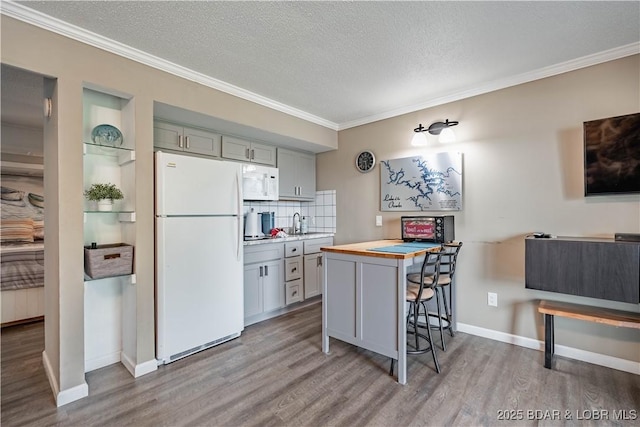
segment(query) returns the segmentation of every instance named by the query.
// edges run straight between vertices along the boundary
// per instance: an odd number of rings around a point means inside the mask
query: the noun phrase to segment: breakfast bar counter
[[[324,254],[322,347],[324,353],[329,353],[329,338],[331,337],[389,357],[398,361],[398,383],[406,384],[406,323],[405,310],[406,288],[406,275],[410,267],[421,262],[426,251],[439,250],[440,244],[416,243],[407,243],[400,240],[381,240],[320,248]]]

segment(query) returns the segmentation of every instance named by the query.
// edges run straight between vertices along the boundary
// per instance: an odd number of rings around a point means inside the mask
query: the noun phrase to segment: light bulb
[[[413,137],[411,143],[414,146],[422,146],[427,145],[427,140],[426,135],[422,132],[415,132]]]
[[[455,142],[456,140],[455,134],[451,128],[447,127],[440,132],[439,141],[439,142],[444,143],[446,143]]]

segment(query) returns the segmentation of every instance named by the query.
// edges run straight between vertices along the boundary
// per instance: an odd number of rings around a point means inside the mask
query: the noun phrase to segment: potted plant
[[[119,200],[124,198],[123,192],[113,184],[109,183],[105,184],[98,183],[92,184],[88,190],[84,191],[84,196],[90,201],[97,201],[99,211],[112,211],[113,200]]]

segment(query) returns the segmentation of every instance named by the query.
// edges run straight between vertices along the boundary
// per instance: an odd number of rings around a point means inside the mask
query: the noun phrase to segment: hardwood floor
[[[389,359],[331,339],[331,355],[321,353],[321,306],[315,305],[246,328],[240,338],[159,368],[156,372],[134,380],[122,365],[116,364],[88,373],[89,397],[57,409],[42,365],[44,339],[43,322],[2,329],[1,337],[1,426],[183,426],[216,425],[276,426],[373,425],[387,426],[498,425],[638,425],[640,417],[640,376],[558,357],[553,371],[543,368],[544,353],[461,333],[447,340],[447,352],[438,351],[442,374],[435,374],[430,354],[408,357],[408,385],[401,386],[388,374]],[[539,420],[547,411],[558,410],[558,419]],[[621,409],[633,420],[613,420]],[[500,411],[513,416],[499,421]],[[607,420],[588,418],[604,418],[602,410],[608,410]]]

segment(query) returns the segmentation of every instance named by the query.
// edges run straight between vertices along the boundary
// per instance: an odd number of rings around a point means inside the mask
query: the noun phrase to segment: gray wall
[[[135,226],[136,320],[135,331],[130,331],[136,338],[135,363],[142,364],[155,358],[154,315],[153,160],[153,120],[154,102],[160,102],[228,122],[331,149],[337,146],[337,133],[332,130],[253,103],[175,76],[8,17],[1,14],[0,22],[2,46],[1,53],[2,63],[53,78],[54,115],[45,125],[45,196],[47,203],[45,222],[46,245],[45,310],[45,350],[53,390],[71,400],[81,397],[86,386],[84,379],[83,278],[83,222],[82,89],[88,85],[132,96],[136,141],[136,164],[135,201],[137,221]]]
[[[614,61],[339,132],[339,150],[317,155],[318,189],[337,189],[337,244],[400,237],[399,220],[401,213],[380,212],[380,164],[372,173],[360,174],[354,167],[355,155],[364,148],[373,149],[378,161],[432,152],[459,151],[463,152],[463,210],[455,214],[457,239],[465,242],[460,257],[458,281],[458,321],[466,325],[539,340],[543,339],[542,319],[535,310],[535,299],[547,298],[614,307],[639,312],[639,306],[527,290],[524,286],[524,236],[536,230],[564,236],[612,236],[616,232],[640,232],[640,195],[583,197],[583,148],[582,125],[584,121],[631,113],[640,111],[639,55]],[[610,327],[567,319],[557,319],[556,343],[638,362],[640,358],[640,331]],[[443,145],[431,136],[432,145],[419,149],[410,145],[414,127],[446,119],[459,120],[460,124],[454,128],[458,143]],[[497,308],[487,306],[487,292],[497,292],[499,304]],[[383,227],[375,227],[375,215],[383,215]]]

